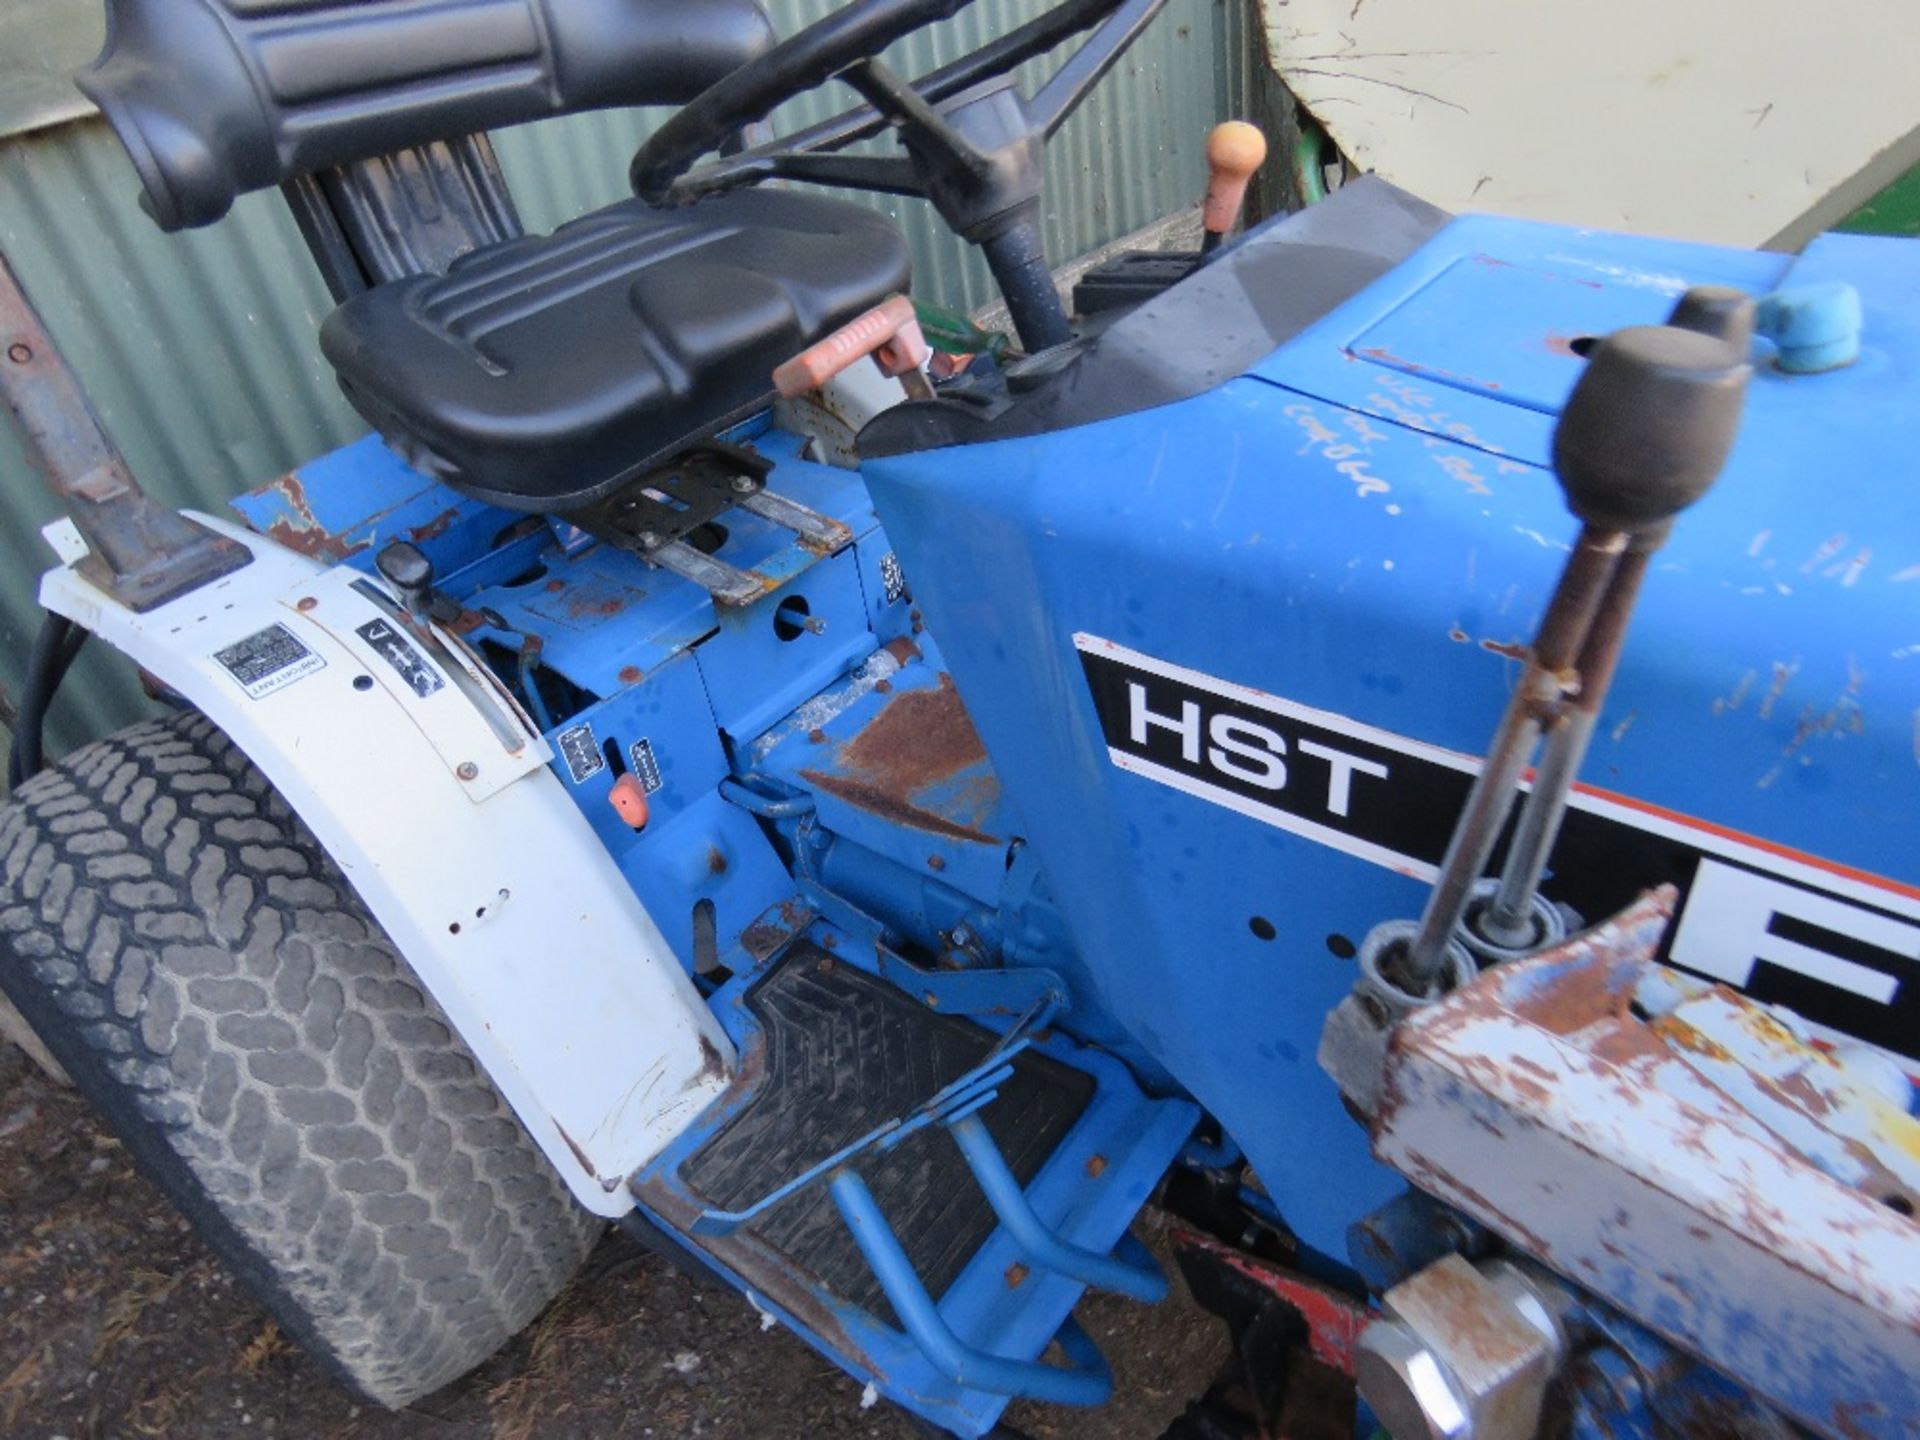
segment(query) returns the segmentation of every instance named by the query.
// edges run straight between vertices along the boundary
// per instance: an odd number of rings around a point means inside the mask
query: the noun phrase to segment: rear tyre
[[[27,782],[0,812],[0,984],[151,1177],[291,1335],[365,1399],[400,1406],[457,1378],[524,1326],[568,1280],[602,1229],[570,1194],[346,880],[283,800],[224,734],[202,717],[186,716],[131,727]]]

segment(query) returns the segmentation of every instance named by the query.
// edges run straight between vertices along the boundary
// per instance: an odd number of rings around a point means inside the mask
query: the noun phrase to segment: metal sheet
[[[1727,1082],[1742,1063],[1702,1072],[1700,1037],[1644,1023],[1628,1009],[1637,988],[1647,981],[1675,894],[1669,887],[1563,947],[1486,972],[1479,981],[1409,1019],[1396,1033],[1384,1102],[1375,1128],[1376,1152],[1425,1191],[1474,1216],[1541,1261],[1779,1405],[1819,1435],[1856,1439],[1912,1435],[1920,1414],[1920,1230],[1911,1219],[1818,1168],[1826,1145],[1797,1153]],[[1771,1025],[1764,1012],[1732,999],[1749,1027]]]
[[[136,473],[159,501],[219,512],[229,497],[357,436],[365,429],[342,399],[313,338],[329,300],[277,194],[244,196],[227,219],[206,230],[165,237],[138,209],[133,171],[103,122],[86,118],[0,141],[0,242]],[[1238,0],[1177,0],[1052,146],[1046,241],[1055,260],[1065,260],[1192,203],[1202,189],[1204,133],[1229,107],[1228,15]],[[538,123],[495,137],[527,228],[538,231],[626,195],[626,162],[661,111],[606,112]],[[27,472],[14,435],[0,426],[0,685],[16,693],[36,615],[31,580],[49,558],[35,531],[54,509]],[[0,95],[13,92],[13,71],[30,66],[52,76],[88,47],[75,41],[83,20],[97,27],[98,0],[0,1]],[[994,298],[984,268],[922,202],[873,199],[905,226],[914,250],[917,293],[969,310]],[[123,724],[144,708],[127,668],[94,655],[82,659],[49,727],[53,752]],[[980,0],[952,22],[901,45],[901,68],[920,73],[1039,13],[1044,0]],[[834,9],[833,0],[772,0],[770,8],[783,34]],[[780,122],[798,123],[844,109],[852,92],[830,87],[789,108]]]

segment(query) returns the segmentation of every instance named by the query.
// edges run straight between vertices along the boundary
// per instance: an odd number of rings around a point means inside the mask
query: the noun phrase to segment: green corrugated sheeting
[[[0,231],[0,243],[141,480],[165,504],[221,512],[225,500],[363,432],[316,350],[315,331],[330,302],[277,193],[245,196],[218,226],[168,237],[138,210],[134,172],[98,117],[65,115],[57,76],[97,44],[100,0],[0,0]],[[1048,249],[1057,262],[1085,252],[1194,202],[1204,181],[1202,146],[1207,127],[1230,112],[1238,69],[1227,64],[1231,0],[1172,0],[1165,14],[1049,149]],[[495,136],[503,166],[530,231],[623,197],[627,160],[658,114],[616,111],[544,122]],[[55,511],[21,456],[18,437],[0,422],[0,684],[16,696],[36,616],[33,579],[50,559],[36,531]],[[975,308],[992,298],[984,269],[921,202],[875,199],[906,226],[916,254],[916,292],[955,308]],[[125,666],[89,653],[61,695],[50,731],[55,750],[123,724],[146,706]],[[979,0],[953,22],[904,42],[896,59],[917,74],[1043,11],[1052,0]],[[783,34],[836,8],[830,0],[771,0],[769,8]],[[817,118],[852,103],[851,92],[832,88],[795,105],[782,124]]]

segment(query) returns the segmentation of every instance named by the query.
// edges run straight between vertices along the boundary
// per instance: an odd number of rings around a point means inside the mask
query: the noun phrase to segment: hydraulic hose
[[[62,615],[49,613],[34,642],[14,727],[7,768],[8,789],[15,789],[44,768],[43,737],[45,716],[60,685],[89,634]]]

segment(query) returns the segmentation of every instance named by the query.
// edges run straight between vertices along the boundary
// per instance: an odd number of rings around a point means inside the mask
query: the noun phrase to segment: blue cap
[[[1860,295],[1850,283],[1831,281],[1788,287],[1760,299],[1755,329],[1777,345],[1777,366],[1787,373],[1808,374],[1835,369],[1852,363],[1859,355],[1863,313]]]

